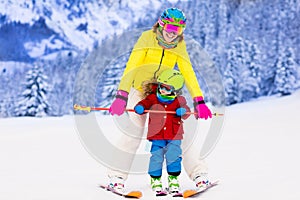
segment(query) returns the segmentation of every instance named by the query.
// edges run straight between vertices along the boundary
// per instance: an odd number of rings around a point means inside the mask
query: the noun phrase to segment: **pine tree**
[[[286,48],[282,50],[281,49],[278,60],[276,64],[276,73],[274,81],[274,87],[272,93],[278,93],[282,95],[290,95],[295,89],[295,88],[297,77],[296,62],[295,64],[294,57],[295,57],[292,49],[290,48]]]
[[[14,95],[17,90],[18,87],[16,87],[15,82],[9,75],[7,72],[6,68],[3,68],[0,73],[0,85],[4,87],[1,87],[0,90],[0,118],[3,117],[9,117],[13,116],[14,107],[15,101],[14,102],[15,97]],[[17,73],[13,74],[15,75],[14,78],[18,79],[18,75]]]
[[[0,117],[6,117],[6,108],[5,110],[6,105],[5,100],[7,100],[3,97],[5,97],[5,92],[3,87],[1,87],[0,90]],[[7,85],[7,82],[5,78],[4,78],[6,70],[5,67],[2,71],[1,69],[0,76],[0,85]]]
[[[48,93],[48,101],[51,105],[51,115],[57,116],[61,116],[67,114],[72,114],[74,110],[73,109],[73,98],[72,100],[73,94],[74,82],[77,69],[79,68],[82,61],[82,56],[78,55],[74,56],[70,51],[66,56],[63,51],[56,56],[55,62],[45,63],[47,69],[50,69],[49,74],[53,74],[49,78],[49,83],[51,86],[51,92]]]
[[[226,105],[229,105],[234,104],[240,102],[240,99],[238,95],[238,88],[239,82],[238,84],[239,78],[238,69],[239,65],[240,65],[238,60],[241,58],[240,54],[239,50],[238,52],[239,47],[235,45],[238,45],[234,43],[228,51],[228,55],[227,56],[228,62],[224,72],[224,79],[225,91]]]
[[[47,77],[44,73],[43,69],[42,68],[37,66],[38,65],[33,65],[32,69],[29,70],[26,75],[26,80],[24,84],[24,90],[18,102],[17,103],[15,111],[17,116],[35,116],[39,117],[46,116],[50,111],[50,109],[47,98],[48,88]]]
[[[129,53],[126,54],[121,56],[114,61],[111,65],[107,66],[98,83],[96,96],[97,98],[97,102],[100,107],[109,107],[112,102],[115,96],[116,91],[117,91],[120,80],[122,76],[123,72],[124,69],[129,56]]]
[[[261,62],[259,57],[259,53],[260,53],[256,45],[252,43],[248,40],[244,40],[243,53],[243,64],[242,69],[240,86],[239,88],[242,94],[241,93],[242,100],[243,102],[258,97],[260,92],[261,78]]]
[[[261,65],[257,54],[259,53],[257,47],[249,41],[238,36],[233,42],[228,52],[228,61],[226,70],[224,72],[225,84],[225,88],[227,95],[226,99],[228,105],[236,103],[247,101],[258,96],[260,91],[260,87],[259,86],[261,81],[260,76]]]

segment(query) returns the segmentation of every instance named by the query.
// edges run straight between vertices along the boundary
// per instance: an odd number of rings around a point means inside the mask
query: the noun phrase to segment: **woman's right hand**
[[[119,116],[123,114],[126,108],[128,97],[128,92],[122,90],[118,90],[116,96],[116,97],[111,106],[109,110],[110,114],[113,115],[115,114]]]

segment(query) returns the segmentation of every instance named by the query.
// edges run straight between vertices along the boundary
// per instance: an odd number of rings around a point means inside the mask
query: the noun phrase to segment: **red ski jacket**
[[[178,140],[183,138],[184,131],[183,130],[183,123],[182,119],[186,119],[190,116],[186,114],[180,117],[175,114],[157,113],[151,113],[150,111],[149,116],[148,132],[147,139],[150,140]],[[181,107],[186,109],[190,113],[190,109],[187,105],[186,99],[182,96],[177,96],[172,103],[168,104],[160,102],[157,97],[156,94],[152,93],[138,103],[137,105],[141,105],[147,110],[174,111],[176,111],[176,109]]]

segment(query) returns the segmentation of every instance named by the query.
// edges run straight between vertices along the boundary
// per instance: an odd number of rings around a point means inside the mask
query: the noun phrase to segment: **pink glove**
[[[210,110],[206,105],[204,101],[202,96],[198,96],[200,97],[196,97],[192,100],[194,100],[194,104],[195,112],[198,114],[195,114],[196,119],[201,118],[201,119],[205,119],[205,120],[212,117],[212,114]]]
[[[116,96],[116,97],[111,106],[109,110],[110,114],[113,115],[115,114],[119,116],[123,114],[126,108],[128,97],[128,92],[122,90],[118,90]]]

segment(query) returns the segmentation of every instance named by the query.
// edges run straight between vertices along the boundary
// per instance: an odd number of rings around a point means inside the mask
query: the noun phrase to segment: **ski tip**
[[[128,197],[137,198],[141,198],[142,196],[142,192],[138,191],[132,191],[127,194],[125,195]]]
[[[198,192],[195,190],[188,190],[184,191],[182,196],[185,198],[187,198],[196,194]]]
[[[202,193],[215,186],[218,185],[219,181],[215,181],[211,183],[211,184],[204,188],[199,190],[199,189],[197,190],[193,189],[187,190],[183,192],[183,197],[186,198],[197,195],[198,194]]]

